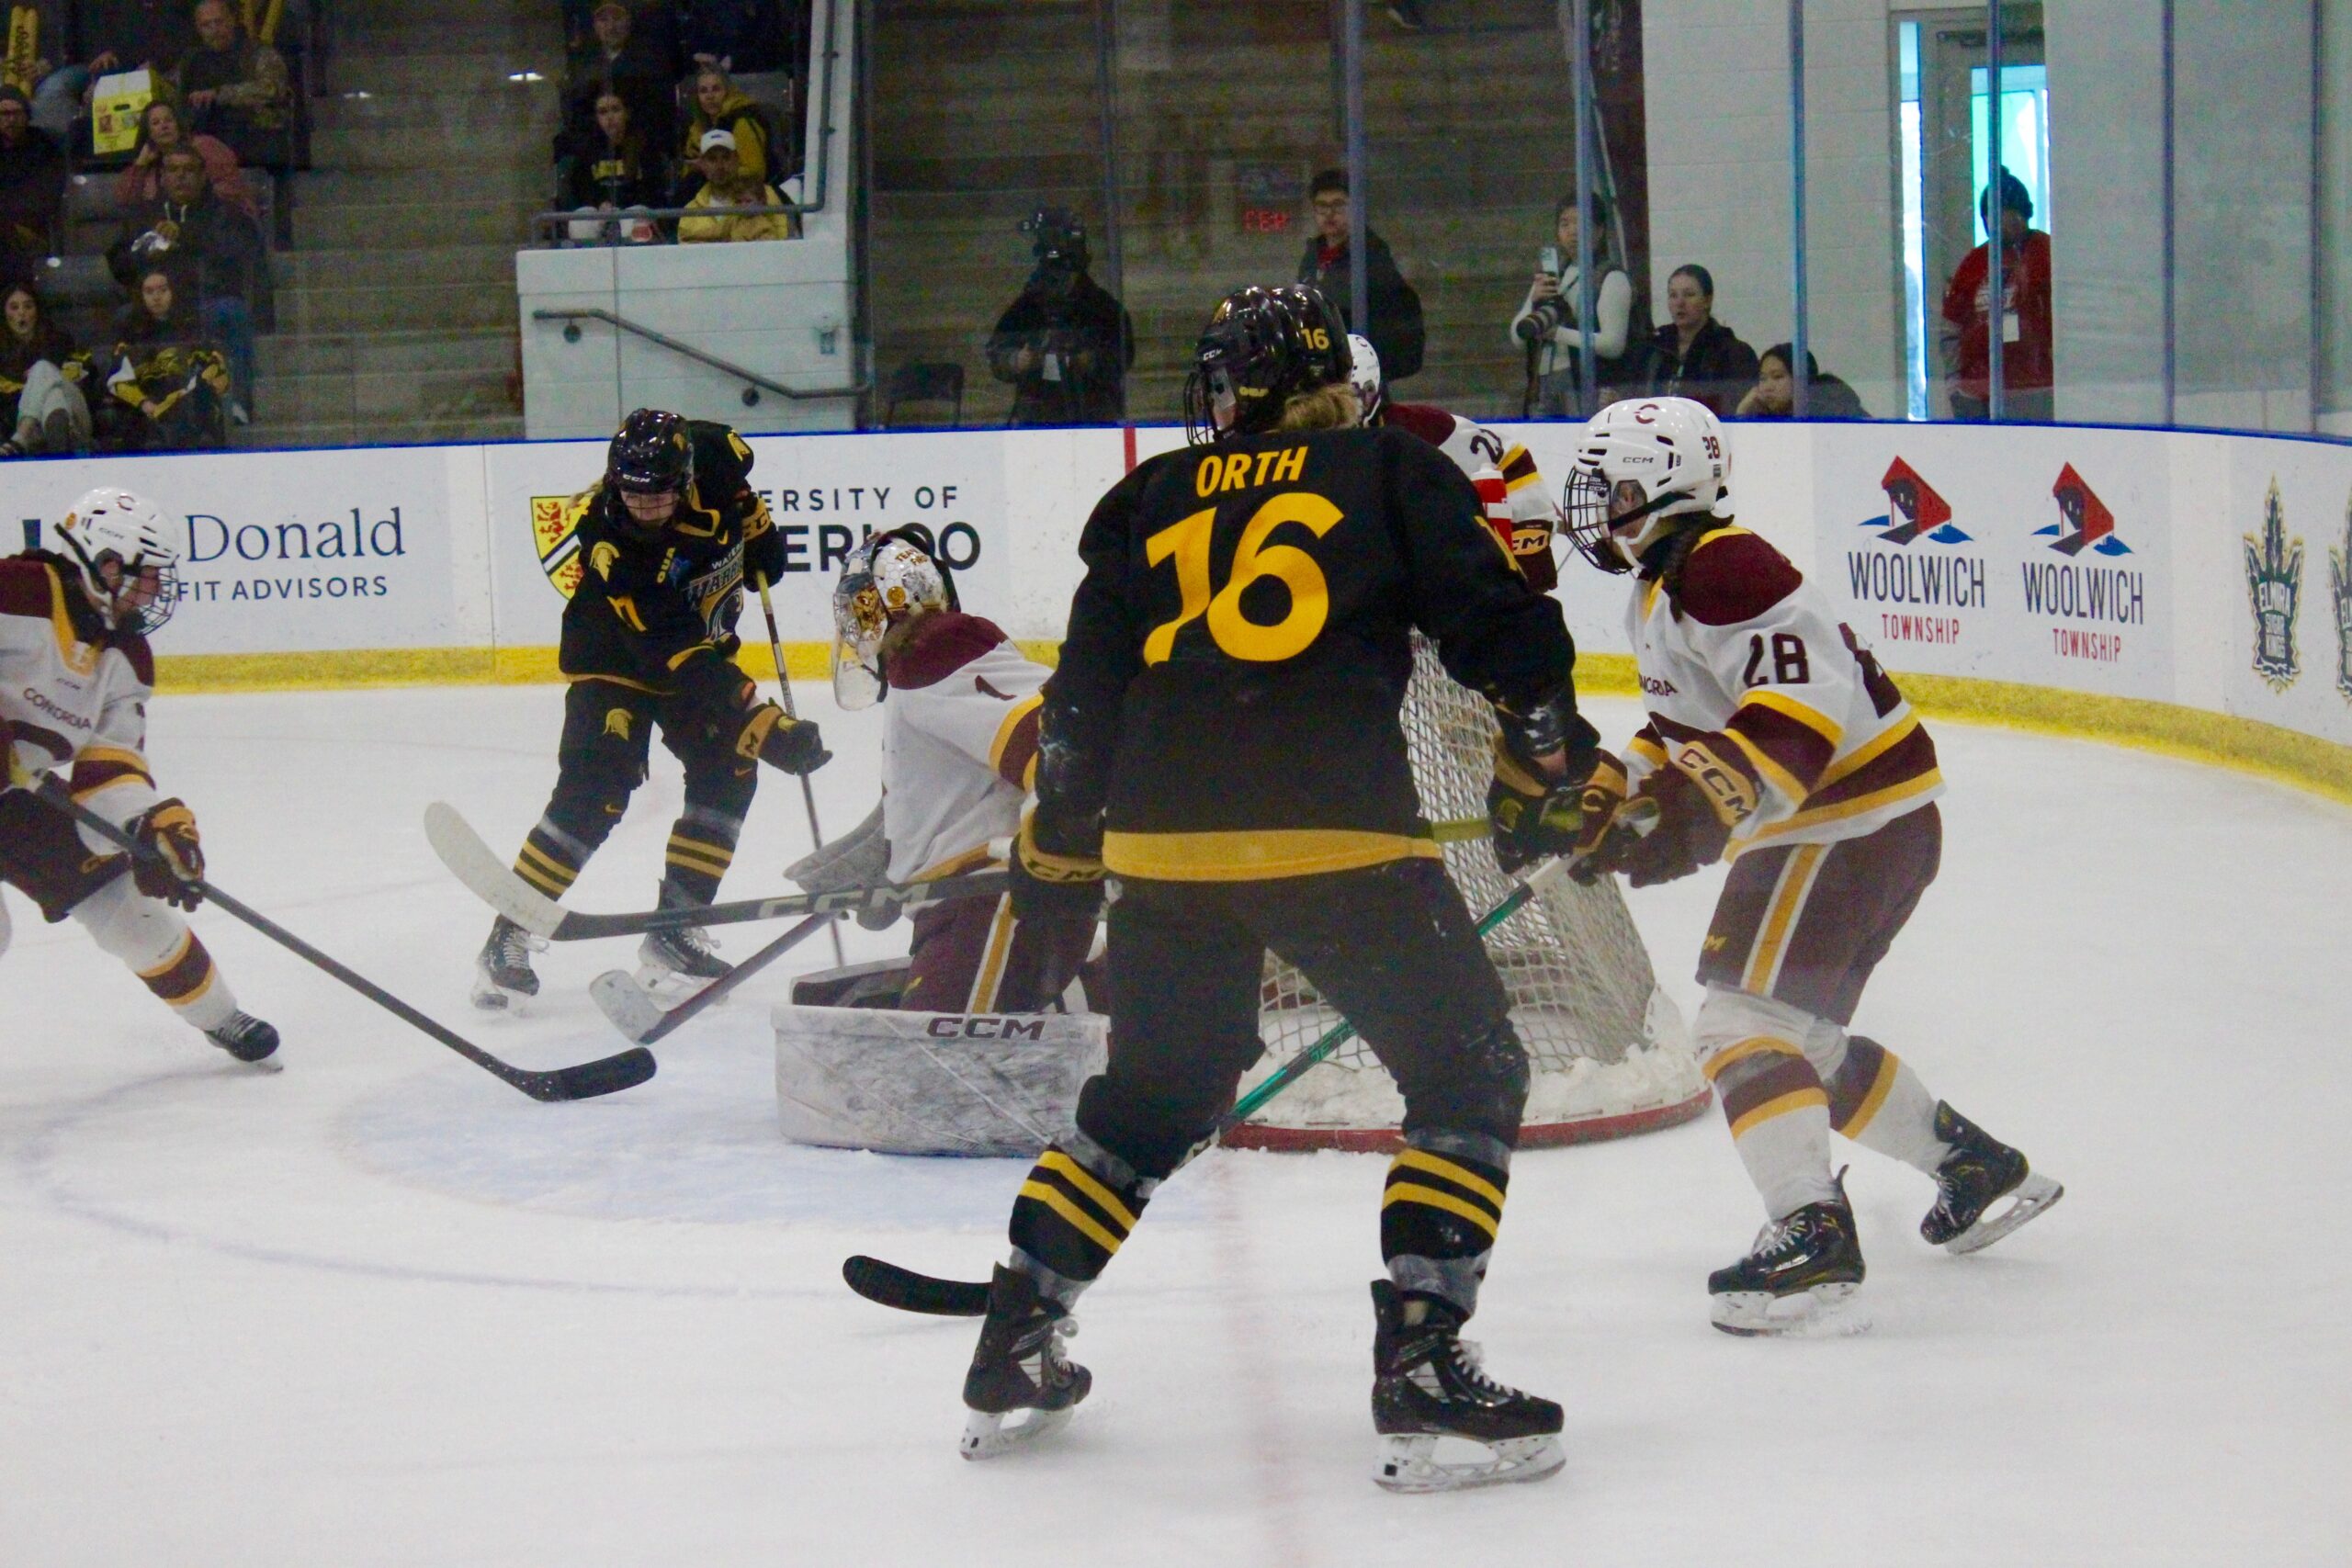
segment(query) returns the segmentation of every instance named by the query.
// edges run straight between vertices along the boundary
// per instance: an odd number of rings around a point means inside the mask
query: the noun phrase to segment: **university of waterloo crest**
[[[589,491],[572,495],[532,497],[530,504],[534,540],[540,565],[550,582],[567,601],[575,593],[583,566],[575,528],[586,512]]]
[[[2352,702],[2352,497],[2347,497],[2343,547],[2330,549],[2331,579],[2334,615],[2338,644],[2337,689],[2347,702]]]
[[[2256,625],[2253,668],[2275,692],[2285,692],[2301,673],[2295,637],[2304,560],[2301,538],[2287,538],[2279,491],[2275,476],[2267,493],[2263,534],[2244,536],[2245,569]]]

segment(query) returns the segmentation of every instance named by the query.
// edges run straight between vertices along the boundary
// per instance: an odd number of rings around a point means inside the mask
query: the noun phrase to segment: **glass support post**
[[[1988,398],[1986,418],[1996,422],[2005,418],[2005,335],[2007,315],[2005,279],[2004,210],[2000,199],[2003,167],[2003,27],[2002,0],[1988,0],[1987,67],[1988,90],[1987,137],[1988,177],[1985,194],[1980,194],[1980,209],[1988,234],[1987,319],[1988,354]]]
[[[1594,353],[1597,291],[1593,272],[1594,251],[1592,191],[1595,174],[1594,118],[1589,0],[1574,0],[1571,6],[1573,107],[1576,117],[1576,198],[1578,218],[1577,256],[1578,277],[1577,310],[1580,344],[1577,354],[1578,378],[1578,409],[1592,413],[1597,400],[1597,368]]]
[[[1792,167],[1792,365],[1788,367],[1793,383],[1792,417],[1803,421],[1809,413],[1807,231],[1804,30],[1804,0],[1789,0],[1788,19]]]
[[[1344,130],[1351,230],[1349,236],[1349,317],[1355,332],[1368,338],[1370,322],[1366,253],[1369,242],[1368,165],[1363,112],[1363,0],[1345,0],[1343,16],[1344,96]]]

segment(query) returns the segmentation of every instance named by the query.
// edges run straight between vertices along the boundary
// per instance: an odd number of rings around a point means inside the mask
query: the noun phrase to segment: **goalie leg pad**
[[[126,964],[156,997],[194,1027],[208,1032],[225,1024],[237,1011],[236,1000],[202,943],[175,910],[138,892],[129,878],[117,878],[72,911],[99,947]]]

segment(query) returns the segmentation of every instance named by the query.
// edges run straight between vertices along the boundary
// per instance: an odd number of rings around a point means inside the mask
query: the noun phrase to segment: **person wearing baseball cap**
[[[746,173],[741,166],[736,136],[724,127],[705,130],[697,144],[696,164],[705,184],[686,207],[691,209],[718,209],[782,206],[784,197],[757,176]],[[782,213],[724,213],[719,216],[687,216],[679,220],[679,243],[695,243],[792,239],[797,237],[797,215]]]

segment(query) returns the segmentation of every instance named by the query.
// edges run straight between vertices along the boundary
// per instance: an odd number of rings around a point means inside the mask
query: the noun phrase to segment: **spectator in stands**
[[[1996,182],[2000,209],[1997,230],[2002,248],[2004,305],[2002,310],[2004,416],[2009,420],[2047,422],[2054,416],[2051,244],[2048,233],[2030,228],[2034,207],[2025,185],[2004,167]],[[1990,244],[1975,247],[1955,269],[1943,301],[1939,343],[1946,386],[1954,419],[1980,421],[1988,417],[1990,395]],[[1980,216],[1989,231],[1996,227],[1990,209],[1996,192],[1989,187],[1980,197]]]
[[[560,141],[560,204],[576,211],[613,213],[661,205],[665,184],[650,160],[641,136],[629,122],[627,101],[609,89],[597,96],[594,133],[584,141],[569,132]],[[650,217],[629,222],[589,220],[570,224],[570,236],[576,244],[652,243],[662,236]]]
[[[177,109],[167,100],[156,99],[142,113],[134,161],[116,177],[117,204],[126,210],[159,200],[161,193],[160,169],[163,155],[184,143],[193,147],[202,160],[213,197],[248,217],[259,220],[259,207],[254,193],[246,182],[235,152],[215,136],[188,134],[183,128]]]
[[[1758,382],[1740,400],[1734,412],[1739,418],[1789,418],[1794,416],[1793,344],[1783,343],[1768,347],[1758,357]],[[1848,420],[1870,417],[1854,389],[1838,377],[1820,371],[1816,358],[1808,351],[1805,355],[1808,376],[1806,417],[1811,420]]]
[[[1530,416],[1583,419],[1612,400],[1629,386],[1634,373],[1627,355],[1634,294],[1630,276],[1616,260],[1606,203],[1597,193],[1585,204],[1591,219],[1592,257],[1596,277],[1593,327],[1581,329],[1576,321],[1582,292],[1578,271],[1579,210],[1573,192],[1555,206],[1555,243],[1542,250],[1527,298],[1510,323],[1512,343],[1528,355],[1531,395],[1527,400]],[[1583,404],[1579,357],[1588,351],[1594,355],[1596,395],[1590,409]]]
[[[292,163],[291,126],[295,103],[287,62],[276,49],[245,36],[229,0],[198,0],[192,15],[199,45],[186,55],[174,73],[175,85],[187,108],[191,131],[215,136],[231,147],[244,163],[268,168],[286,168]]]
[[[694,90],[695,107],[684,143],[683,162],[690,171],[698,160],[704,136],[714,128],[727,130],[734,139],[739,170],[743,177],[765,182],[772,178],[775,162],[771,156],[767,124],[756,103],[734,86],[726,70],[707,65],[695,73]]]
[[[32,285],[20,282],[6,287],[0,321],[0,398],[13,408],[12,438],[0,442],[0,457],[13,457],[30,452],[63,453],[87,451],[92,438],[92,415],[83,387],[89,371],[88,355],[77,352],[69,334],[50,321]]]
[[[1022,221],[1019,231],[1031,236],[1035,266],[1022,290],[1001,317],[985,347],[992,374],[1015,387],[1010,426],[1116,423],[1124,417],[1124,378],[1135,359],[1134,326],[1120,302],[1090,276],[1087,234],[1076,213],[1046,207]]]
[[[702,67],[717,66],[723,71],[750,73],[774,71],[783,66],[784,24],[776,0],[684,0],[680,29],[680,45],[690,62]]]
[[[72,4],[42,6],[42,37],[51,36],[51,12],[60,13],[55,36],[65,40],[64,51],[49,57],[58,67],[40,81],[35,109],[36,121],[64,143],[86,146],[86,109],[96,79],[113,73],[146,68],[161,79],[195,41],[187,0],[72,0]],[[50,53],[44,44],[36,52]]]
[[[34,258],[50,254],[51,235],[62,207],[67,168],[64,153],[56,141],[31,123],[29,99],[15,86],[0,86],[0,266],[6,266],[5,276],[23,276]]]
[[[1385,239],[1367,227],[1363,231],[1370,322],[1358,324],[1352,318],[1350,247],[1354,233],[1347,174],[1330,167],[1314,175],[1309,193],[1317,234],[1307,242],[1298,270],[1298,281],[1318,286],[1339,308],[1351,331],[1363,333],[1379,354],[1385,385],[1392,385],[1418,372],[1423,364],[1425,337],[1421,301],[1413,288],[1405,280]]]
[[[209,188],[203,161],[194,148],[183,146],[165,153],[161,160],[161,193],[156,204],[131,209],[107,255],[109,269],[130,288],[155,263],[168,261],[179,275],[181,299],[210,335],[225,344],[234,377],[232,387],[222,390],[231,418],[246,423],[254,367],[254,297],[263,260],[262,241],[253,221],[219,201]]]
[[[1726,416],[1757,378],[1758,360],[1754,350],[1712,315],[1714,288],[1710,272],[1695,263],[1674,270],[1666,289],[1669,322],[1657,331],[1649,346],[1650,364],[1645,390],[1651,396],[1682,396],[1700,401],[1720,416]]]
[[[133,451],[181,450],[226,443],[221,415],[231,381],[225,356],[206,335],[183,279],[175,267],[158,261],[142,266],[134,280],[136,299],[116,317],[116,365],[106,388],[119,409],[135,412],[136,418],[119,430],[118,446]]]
[[[631,123],[642,133],[649,147],[666,148],[673,144],[676,133],[673,85],[677,74],[658,39],[637,28],[633,12],[619,0],[601,0],[593,12],[594,39],[591,48],[573,63],[573,79],[576,85],[568,123],[584,132],[593,120],[594,99],[605,90],[616,91],[628,105]]]
[[[772,187],[741,173],[732,133],[721,128],[706,132],[700,143],[699,167],[706,184],[686,206],[691,209],[718,210],[720,216],[687,216],[678,222],[678,238],[681,243],[728,242],[792,239],[799,236],[796,216],[783,213],[729,213],[727,209],[782,206],[784,198]]]

